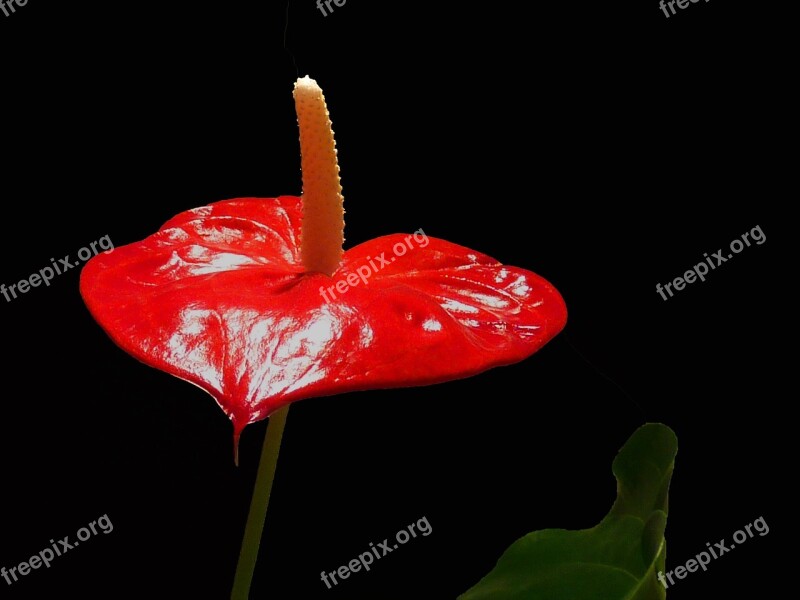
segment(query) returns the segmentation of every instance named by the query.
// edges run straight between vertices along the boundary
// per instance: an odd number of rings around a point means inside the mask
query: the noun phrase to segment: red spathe
[[[533,354],[564,328],[567,316],[565,303],[553,285],[530,271],[505,265],[473,250],[419,233],[414,236],[395,234],[374,239],[346,251],[340,268],[332,276],[304,271],[300,258],[301,198],[284,196],[272,199],[246,198],[222,201],[179,214],[147,239],[96,256],[84,266],[79,287],[92,315],[120,347],[144,363],[194,383],[211,394],[233,422],[236,438],[246,425],[266,417],[281,406],[300,399],[357,390],[424,385],[473,375],[490,368],[517,362]]]

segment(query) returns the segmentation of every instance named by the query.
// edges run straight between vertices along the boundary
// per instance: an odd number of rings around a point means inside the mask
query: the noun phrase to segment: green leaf
[[[533,532],[518,540],[505,551],[492,571],[470,590],[460,596],[458,600],[663,600],[666,596],[665,588],[656,578],[657,573],[664,570],[666,547],[664,536],[668,509],[668,490],[677,451],[677,439],[672,429],[660,424],[646,424],[636,431],[620,451],[613,463],[613,472],[617,480],[617,500],[608,515],[594,528],[576,531],[551,529]]]

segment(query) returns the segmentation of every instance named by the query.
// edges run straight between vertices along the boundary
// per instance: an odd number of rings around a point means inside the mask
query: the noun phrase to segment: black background
[[[466,380],[423,388],[365,392],[296,402],[290,414],[251,598],[455,598],[486,574],[509,543],[535,528],[589,528],[604,516],[616,495],[610,462],[636,427],[652,420],[670,425],[680,438],[667,535],[669,569],[763,515],[771,530],[675,585],[669,598],[762,597],[782,578],[774,565],[792,522],[781,521],[776,504],[791,477],[782,458],[790,441],[780,431],[791,396],[777,385],[786,317],[776,302],[791,267],[781,268],[779,217],[770,204],[789,195],[777,183],[790,167],[781,146],[789,138],[783,108],[792,73],[783,66],[781,16],[757,3],[699,2],[667,20],[655,2],[489,3],[348,2],[324,18],[310,0],[289,4],[252,3],[48,3],[32,0],[8,19],[0,13],[0,196],[4,209],[0,280],[8,286],[107,234],[117,246],[141,240],[178,212],[223,198],[299,194],[301,184],[292,85],[297,75],[312,75],[325,90],[336,133],[345,194],[347,248],[378,235],[419,229],[542,274],[559,288],[571,312],[566,330],[534,357]],[[0,579],[0,598],[50,598],[59,590],[85,597],[227,598],[266,422],[249,427],[242,437],[240,468],[231,463],[231,424],[204,392],[135,361],[113,345],[83,307],[75,269],[9,303],[0,298],[5,390],[0,407],[0,566],[12,566],[106,513],[115,527],[9,587]],[[424,515],[434,530],[329,591],[319,578]],[[767,237],[666,302],[654,290],[758,224]]]

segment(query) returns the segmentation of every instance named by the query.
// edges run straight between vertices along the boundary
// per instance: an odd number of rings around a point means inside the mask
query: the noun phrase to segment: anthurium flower
[[[418,232],[381,236],[343,252],[343,213],[336,152],[324,98],[314,80],[299,79],[295,92],[301,138],[304,190],[303,197],[243,198],[222,201],[181,213],[148,238],[95,257],[83,268],[80,291],[92,315],[118,346],[142,362],[193,383],[210,393],[233,422],[236,439],[246,425],[265,418],[282,406],[304,398],[365,389],[424,385],[471,376],[490,368],[520,361],[537,351],[565,326],[567,308],[557,290],[544,279],[525,269],[505,265],[474,250]]]

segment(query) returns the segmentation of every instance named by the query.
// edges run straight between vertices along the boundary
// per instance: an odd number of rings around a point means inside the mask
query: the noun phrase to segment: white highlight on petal
[[[441,322],[433,318],[430,318],[423,322],[422,326],[425,331],[433,332],[437,331],[441,331],[443,327],[442,326]]]
[[[471,305],[460,302],[451,298],[446,298],[441,301],[441,307],[449,312],[471,314],[479,314],[479,309]]]

